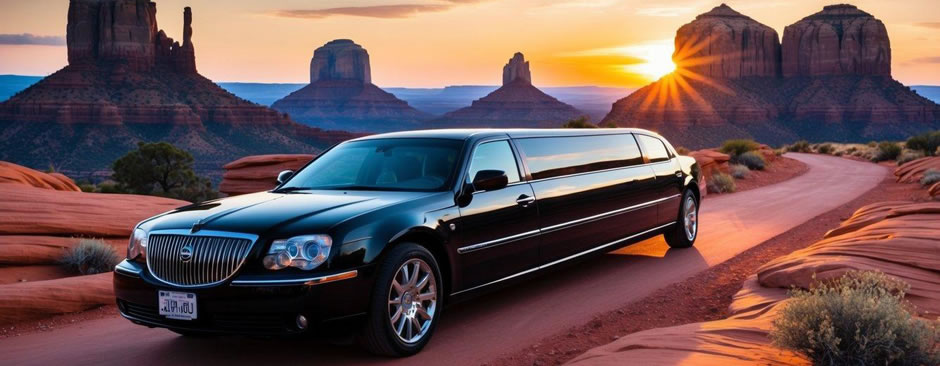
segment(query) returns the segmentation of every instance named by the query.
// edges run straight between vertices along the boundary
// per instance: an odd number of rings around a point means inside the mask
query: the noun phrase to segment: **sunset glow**
[[[674,71],[676,66],[672,59],[672,55],[674,50],[674,46],[671,39],[623,48],[626,54],[637,57],[645,61],[643,63],[628,65],[624,67],[626,71],[637,73],[649,77],[651,81],[656,80]]]

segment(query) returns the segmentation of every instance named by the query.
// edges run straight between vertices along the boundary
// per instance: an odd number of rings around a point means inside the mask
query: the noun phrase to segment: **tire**
[[[360,343],[370,352],[379,355],[399,357],[409,356],[418,352],[428,343],[439,320],[443,305],[443,285],[438,264],[433,255],[425,248],[413,243],[401,243],[392,248],[377,270],[377,279],[373,289],[369,312],[365,327],[360,337]],[[417,268],[418,276],[413,275]]]
[[[676,225],[674,225],[664,234],[665,240],[671,248],[688,248],[693,246],[699,232],[698,217],[699,201],[691,190],[688,189],[683,193],[677,218]],[[690,216],[688,211],[694,211]]]

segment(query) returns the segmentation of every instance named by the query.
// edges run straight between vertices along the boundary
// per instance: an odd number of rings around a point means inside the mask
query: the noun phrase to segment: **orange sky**
[[[158,0],[158,24],[172,37],[181,39],[182,7],[193,7],[197,66],[201,73],[215,81],[302,82],[307,81],[309,60],[315,48],[335,38],[351,38],[370,52],[374,82],[381,86],[431,87],[467,84],[499,84],[502,66],[515,51],[522,51],[530,62],[535,84],[542,86],[590,85],[636,87],[644,85],[667,69],[674,31],[721,1],[499,0],[279,0],[258,1],[236,0]],[[885,22],[891,39],[894,77],[906,84],[940,84],[940,0],[913,0],[909,1],[853,1],[855,5]],[[65,36],[68,2],[64,0],[0,0],[0,43],[15,43],[16,35],[27,33],[39,36]],[[67,64],[65,46],[0,44],[0,74],[46,75]],[[776,29],[781,36],[785,26],[822,9],[833,1],[725,1],[736,10]]]

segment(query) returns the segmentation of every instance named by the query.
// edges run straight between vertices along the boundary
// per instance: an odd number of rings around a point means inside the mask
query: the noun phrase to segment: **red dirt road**
[[[654,238],[589,261],[541,276],[533,280],[447,308],[432,341],[422,353],[404,360],[376,358],[353,346],[318,345],[319,340],[279,340],[227,337],[204,339],[185,339],[165,330],[140,327],[120,318],[91,320],[52,331],[7,338],[0,341],[0,364],[21,365],[78,364],[108,365],[189,364],[206,363],[261,364],[282,363],[331,364],[404,363],[460,365],[484,363],[506,353],[515,351],[556,332],[590,321],[593,315],[615,309],[649,294],[658,288],[683,280],[855,198],[877,185],[889,171],[885,167],[828,156],[801,154],[787,154],[810,167],[806,174],[782,183],[735,194],[710,197],[702,204],[700,238],[693,249],[669,250],[661,238]]]

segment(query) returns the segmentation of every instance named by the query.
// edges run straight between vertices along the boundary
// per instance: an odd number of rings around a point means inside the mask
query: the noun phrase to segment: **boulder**
[[[25,235],[0,235],[0,266],[13,266],[57,264],[69,249],[77,246],[81,238],[69,236]],[[128,237],[120,238],[97,238],[110,245],[120,256],[125,253],[128,243]]]
[[[273,155],[263,155],[243,157],[224,166],[225,171],[219,191],[230,196],[258,192],[273,189],[277,184],[277,175],[284,170],[297,170],[313,159],[315,155],[299,154],[277,154]]]
[[[94,275],[70,277],[45,281],[27,282],[0,285],[0,324],[9,324],[61,314],[81,311],[104,305],[112,305],[115,300],[113,292],[112,273],[103,273]]]
[[[933,198],[940,198],[940,182],[933,184],[928,190],[928,194]]]
[[[30,186],[40,188],[64,191],[81,191],[79,187],[69,178],[59,173],[45,173],[24,167],[10,162],[0,161],[0,184],[5,183],[10,183],[21,184]]]
[[[686,71],[704,77],[733,79],[752,76],[761,76],[774,77],[780,74],[780,46],[777,33],[774,29],[739,13],[724,3],[710,11],[699,15],[691,22],[680,27],[676,34],[673,61]]]
[[[188,202],[161,197],[119,194],[88,193],[50,190],[15,184],[0,184],[0,196],[5,198],[0,201],[0,235],[38,235],[61,236],[106,237],[129,237],[134,226],[139,222],[154,215],[190,204]]]
[[[717,172],[728,174],[730,171],[730,167],[729,163],[730,159],[729,155],[708,149],[693,151],[689,153],[689,156],[695,158],[699,165],[703,176],[708,179]]]
[[[778,157],[774,149],[769,146],[765,144],[760,144],[760,145],[757,151],[764,159],[765,161],[770,162],[774,162]]]
[[[923,178],[926,171],[932,169],[940,171],[940,157],[924,157],[904,164],[894,170],[894,175],[897,177],[895,181],[902,183],[917,183]]]
[[[891,49],[886,27],[880,20],[852,5],[841,4],[826,6],[820,11],[786,27],[782,42],[782,70],[784,76],[860,75],[891,75]]]

